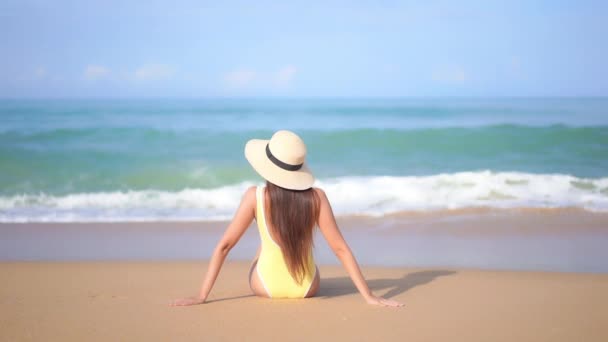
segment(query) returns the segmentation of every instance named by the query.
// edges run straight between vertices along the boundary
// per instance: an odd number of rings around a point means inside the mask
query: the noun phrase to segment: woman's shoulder
[[[322,188],[318,187],[312,187],[313,190],[318,194],[325,194],[324,190]]]
[[[317,195],[321,200],[322,201],[328,201],[327,196],[325,192],[322,188],[316,187],[311,188],[314,190]]]
[[[253,196],[255,198],[258,186],[250,186],[244,191],[243,196],[244,197],[249,197]]]
[[[242,196],[242,201],[248,203],[255,205],[256,201],[256,195],[257,187],[255,186],[249,186],[244,192]]]

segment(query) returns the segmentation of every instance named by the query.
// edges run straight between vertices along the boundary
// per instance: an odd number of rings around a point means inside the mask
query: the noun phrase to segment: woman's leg
[[[250,268],[249,275],[249,282],[251,291],[257,296],[270,298],[268,294],[267,294],[262,282],[257,273],[257,263],[259,255],[261,250],[261,245],[257,251],[254,259]]]
[[[261,280],[259,278],[257,271],[257,258],[253,263],[249,273],[249,278],[250,288],[255,295],[257,296],[269,298],[269,296],[266,292]]]
[[[308,292],[305,297],[307,298],[309,297],[313,297],[317,292],[319,288],[320,282],[320,276],[319,272],[318,267],[316,267],[315,278],[314,278],[310,288],[309,288]]]

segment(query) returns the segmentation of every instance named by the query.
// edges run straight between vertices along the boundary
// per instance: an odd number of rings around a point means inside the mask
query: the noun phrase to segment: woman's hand
[[[170,305],[171,306],[185,306],[202,304],[206,301],[205,300],[198,297],[186,297],[188,298],[184,298],[173,301]]]
[[[400,307],[405,305],[401,303],[390,299],[387,299],[373,295],[372,295],[366,299],[367,303],[370,304],[375,305],[379,305],[391,307]]]

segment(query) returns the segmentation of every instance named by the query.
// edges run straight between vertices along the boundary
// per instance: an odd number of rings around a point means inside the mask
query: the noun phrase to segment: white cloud
[[[274,77],[275,79],[275,84],[279,86],[280,87],[285,87],[290,85],[294,79],[298,71],[296,67],[292,65],[288,65],[280,69],[276,72]]]
[[[223,75],[222,80],[227,87],[235,89],[264,89],[268,90],[285,88],[292,84],[299,70],[294,65],[287,65],[275,71],[269,72],[259,71],[251,69],[237,69],[229,72]]]
[[[161,64],[146,64],[136,69],[134,75],[137,80],[145,81],[149,81],[166,80],[172,78],[175,74],[175,70],[172,66]]]
[[[440,83],[453,84],[461,84],[465,82],[470,78],[468,74],[463,67],[456,65],[451,66],[443,66],[436,69],[432,72],[431,77],[432,80]]]
[[[32,69],[17,76],[16,80],[20,82],[24,82],[39,81],[49,79],[49,76],[51,76],[45,67],[41,66],[39,66],[32,70]]]
[[[511,59],[510,64],[513,69],[517,70],[521,70],[522,66],[522,62],[520,58],[517,56],[513,56]]]
[[[84,78],[88,80],[97,80],[104,79],[109,77],[111,73],[110,69],[104,66],[98,65],[88,65],[85,69],[84,74]]]
[[[507,71],[509,75],[513,78],[525,78],[526,75],[524,71],[522,60],[517,56],[513,56],[508,63]]]
[[[230,87],[235,88],[244,88],[249,86],[255,81],[259,74],[256,71],[247,69],[239,69],[241,70],[236,70],[226,73],[223,78],[224,83]]]
[[[41,79],[45,78],[48,74],[47,69],[43,67],[39,67],[34,70],[34,78],[37,79]]]

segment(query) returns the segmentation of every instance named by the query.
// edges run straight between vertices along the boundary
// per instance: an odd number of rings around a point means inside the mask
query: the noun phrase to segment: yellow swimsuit
[[[316,268],[313,257],[311,252],[307,265],[307,271],[301,284],[297,283],[290,274],[286,265],[283,254],[279,245],[272,238],[267,227],[264,207],[265,197],[264,187],[257,187],[256,192],[256,218],[261,240],[261,250],[256,267],[258,275],[268,295],[273,298],[304,298],[308,292],[312,284],[316,274]]]

